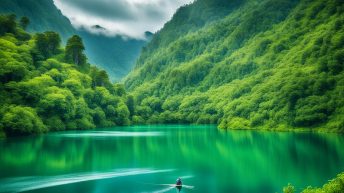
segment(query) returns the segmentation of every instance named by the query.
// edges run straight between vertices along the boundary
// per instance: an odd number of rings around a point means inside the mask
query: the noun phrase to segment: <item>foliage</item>
[[[78,29],[74,29],[69,19],[62,14],[59,8],[56,7],[53,0],[0,0],[0,14],[16,14],[20,18],[25,17],[29,18],[30,22],[26,29],[30,32],[37,32],[42,33],[46,31],[53,31],[59,33],[64,45],[72,35],[76,34],[83,38],[84,45],[88,48],[84,51],[90,63],[94,64],[107,71],[112,81],[120,81],[133,67],[142,47],[150,40],[150,36],[147,36],[146,39],[133,39],[126,37],[119,36],[111,37],[103,34],[101,29],[98,33],[94,34],[83,28]],[[151,34],[148,31],[147,34]]]
[[[288,186],[283,188],[283,193],[294,193],[295,191],[295,187],[290,184],[288,184]]]
[[[4,113],[1,121],[4,129],[8,136],[16,135],[20,135],[36,133],[40,133],[46,131],[46,128],[42,121],[38,116],[35,110],[35,109],[29,107],[13,106],[9,106],[7,111]]]
[[[48,31],[47,32],[41,33],[37,33],[35,36],[35,43],[37,51],[46,59],[54,55],[58,54],[58,50],[60,47],[61,40],[60,36],[56,32]]]
[[[309,187],[301,192],[304,193],[336,193],[343,192],[344,190],[344,173],[340,173],[342,174],[338,174],[338,176],[334,179],[331,180],[327,183],[321,188],[315,188]]]
[[[0,35],[4,35],[6,33],[15,33],[16,31],[16,26],[17,28],[16,20],[15,22],[16,16],[13,14],[9,15],[6,15],[8,16],[2,15],[0,18]]]
[[[302,193],[339,193],[344,191],[344,173],[340,173],[342,174],[338,174],[337,177],[331,180],[327,183],[321,188],[318,188],[308,187],[301,192]],[[288,186],[283,188],[283,193],[293,193],[295,192],[295,188],[290,184],[288,184]]]
[[[8,136],[25,135],[45,132],[55,130],[82,129],[88,129],[99,127],[118,125],[126,125],[130,123],[130,113],[126,104],[129,100],[125,91],[123,85],[111,83],[106,72],[88,64],[85,56],[82,52],[83,48],[81,37],[72,37],[65,51],[60,47],[61,40],[58,33],[50,31],[37,34],[26,40],[21,39],[20,34],[27,33],[15,22],[15,27],[14,31],[8,30],[0,38],[0,133],[4,132]],[[70,54],[72,57],[72,63],[64,63],[64,56]],[[4,20],[12,20],[13,16],[0,16]],[[76,56],[72,55],[77,53],[78,61],[73,60]],[[3,30],[3,23],[0,22],[0,26]],[[78,49],[75,53],[73,49]],[[81,62],[80,57],[82,57],[82,65]]]
[[[70,22],[67,18],[63,16],[60,10],[55,7],[53,0],[24,0],[26,1],[18,0],[1,0],[0,5],[0,14],[16,14],[20,18],[25,19],[23,18],[28,18],[30,21],[30,25],[26,26],[27,28],[25,29],[25,25],[23,26],[22,24],[26,24],[26,22],[23,23],[22,20],[19,20],[21,27],[30,32],[35,32],[54,31],[58,33],[62,36],[64,40],[72,35],[75,31],[72,26]]]
[[[254,1],[231,1],[228,7],[216,6],[229,1],[219,1],[198,0],[179,9],[172,19],[153,38],[150,44],[144,48],[135,68],[125,80],[125,86],[136,100],[136,117],[151,122],[150,117],[158,117],[159,122],[178,123],[214,123],[225,129],[272,129],[276,130],[297,129],[311,129],[315,131],[344,131],[343,113],[344,99],[343,87],[344,79],[343,73],[344,27],[344,4],[337,0],[296,1],[265,0],[258,3]]]
[[[73,35],[72,37],[68,39],[66,46],[66,52],[65,56],[66,62],[72,63],[78,65],[84,65],[86,62],[86,57],[83,52],[85,49],[81,37],[77,35]]]
[[[25,30],[28,26],[30,23],[30,21],[28,17],[24,16],[25,17],[21,17],[20,22],[20,26]]]

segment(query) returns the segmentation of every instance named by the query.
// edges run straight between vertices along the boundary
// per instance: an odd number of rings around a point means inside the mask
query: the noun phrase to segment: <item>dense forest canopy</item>
[[[50,31],[34,34],[30,34],[24,31],[22,21],[27,19],[20,18],[21,26],[17,22],[16,15],[0,15],[0,107],[0,132],[10,136],[70,129],[88,129],[98,127],[129,124],[130,113],[126,103],[129,98],[122,85],[111,83],[106,72],[90,65],[84,53],[85,48],[82,39],[76,35],[69,38],[65,48],[61,46],[61,39],[58,33]]]
[[[253,129],[257,128],[282,130],[291,129],[303,129],[344,131],[344,92],[344,78],[343,74],[344,64],[344,4],[342,0],[273,0],[253,1],[199,0],[194,3],[180,8],[171,20],[153,38],[151,42],[144,48],[135,68],[126,79],[125,84],[137,101],[136,113],[133,119],[139,123],[145,122],[152,123],[218,123],[220,128],[237,129]]]
[[[2,118],[0,126],[4,132],[11,134],[32,133],[36,131],[90,128],[124,124],[177,123],[217,124],[220,128],[233,129],[272,129],[279,130],[302,129],[311,129],[315,131],[343,131],[344,97],[343,61],[344,55],[344,3],[340,0],[296,0],[290,1],[278,0],[250,1],[199,0],[180,8],[166,25],[153,36],[152,40],[143,50],[135,68],[125,80],[126,91],[123,85],[110,83],[107,72],[90,65],[84,52],[87,48],[79,35],[72,36],[68,39],[65,48],[61,44],[60,35],[53,31],[31,34],[24,31],[32,22],[27,18],[13,15],[0,16],[1,53],[1,112]],[[22,114],[28,120],[18,121]]]

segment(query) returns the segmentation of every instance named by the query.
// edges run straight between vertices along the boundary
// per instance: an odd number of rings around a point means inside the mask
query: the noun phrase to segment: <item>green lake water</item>
[[[158,126],[146,126],[118,127],[88,131],[80,131],[51,133],[44,135],[0,140],[0,192],[21,192],[50,193],[70,192],[81,193],[102,193],[121,192],[125,193],[164,192],[176,192],[175,188],[168,185],[175,183],[176,178],[181,177],[185,186],[181,192],[206,192],[215,193],[219,192],[244,193],[270,193],[281,192],[283,186],[292,183],[298,191],[310,185],[315,186],[320,186],[344,170],[344,137],[340,135],[278,132],[238,131],[220,131],[215,126],[165,125]]]

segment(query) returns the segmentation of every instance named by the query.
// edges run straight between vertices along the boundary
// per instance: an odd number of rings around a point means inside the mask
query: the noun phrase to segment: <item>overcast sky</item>
[[[177,8],[192,1],[193,0],[54,0],[55,5],[61,10],[64,15],[70,19],[74,27],[78,28],[82,27],[94,33],[98,33],[101,32],[109,36],[120,35],[138,39],[144,38],[144,32],[149,31],[153,33],[163,27],[163,24],[170,20]],[[96,28],[93,26],[98,25],[106,29]]]

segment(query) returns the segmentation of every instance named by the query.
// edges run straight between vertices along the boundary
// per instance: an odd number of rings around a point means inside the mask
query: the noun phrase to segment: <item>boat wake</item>
[[[174,184],[153,184],[156,185],[166,186],[168,187],[158,190],[152,192],[154,193],[162,193],[167,192],[171,190],[176,188],[177,186]],[[194,186],[186,185],[182,185],[182,188],[189,189],[194,189]],[[147,192],[143,192],[141,193],[145,193]]]
[[[149,174],[159,173],[166,172],[170,172],[174,170],[170,169],[162,170],[144,169],[124,169],[120,170],[106,172],[101,172],[81,173],[69,174],[65,175],[53,176],[36,176],[22,177],[10,178],[4,179],[0,181],[0,193],[12,193],[21,192],[39,189],[57,186],[76,183],[88,181],[98,180],[105,179],[120,177],[129,176]]]
[[[147,183],[143,183],[145,184],[159,186],[163,186],[167,187],[159,190],[153,191],[153,193],[162,193],[167,192],[171,190],[176,188],[178,186],[175,184],[161,184]],[[182,188],[189,189],[194,189],[194,186],[188,185],[184,185],[183,183]],[[179,178],[186,179],[192,178],[195,176],[189,175],[187,176],[182,176]],[[144,193],[148,193],[146,192],[141,192]]]

